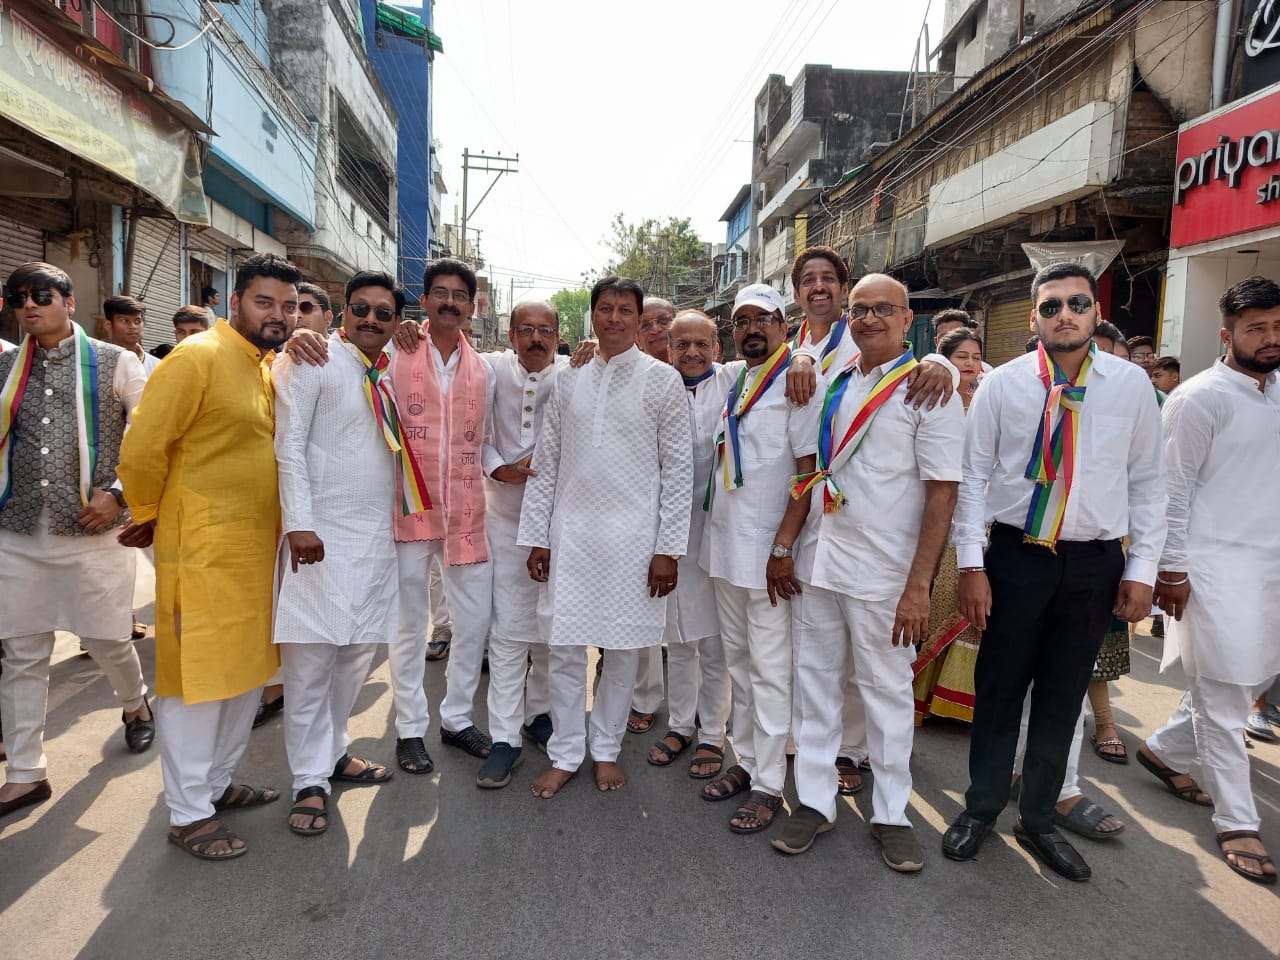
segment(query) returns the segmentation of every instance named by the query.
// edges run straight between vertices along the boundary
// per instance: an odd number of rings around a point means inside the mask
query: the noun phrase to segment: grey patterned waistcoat
[[[22,534],[33,534],[42,508],[47,509],[50,533],[58,536],[93,535],[78,524],[76,518],[82,508],[79,491],[80,479],[75,389],[75,340],[70,338],[48,352],[37,345],[31,375],[19,409],[12,437],[12,495],[0,510],[0,527]],[[121,347],[90,339],[98,360],[99,446],[94,488],[105,489],[114,484],[127,413],[112,387]],[[7,378],[20,352],[16,350],[0,353],[0,385]],[[125,519],[123,512],[111,526],[119,526]]]

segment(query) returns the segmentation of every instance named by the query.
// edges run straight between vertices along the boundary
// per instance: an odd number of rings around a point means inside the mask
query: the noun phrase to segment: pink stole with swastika
[[[400,415],[404,439],[426,478],[434,510],[394,518],[395,538],[399,542],[444,540],[444,559],[450,566],[477,563],[489,560],[484,520],[485,512],[481,450],[485,430],[487,373],[483,362],[467,340],[459,333],[457,368],[447,395],[443,399],[431,343],[426,337],[412,354],[397,350],[392,359],[390,371]],[[445,462],[440,463],[441,437],[446,435]]]

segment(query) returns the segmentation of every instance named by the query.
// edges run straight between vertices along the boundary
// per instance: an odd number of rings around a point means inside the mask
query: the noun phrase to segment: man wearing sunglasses
[[[333,322],[333,311],[329,298],[323,289],[315,284],[307,282],[299,283],[298,328],[312,330],[324,336],[328,336]]]
[[[0,353],[0,592],[0,642],[4,655],[0,686],[0,715],[7,738],[6,783],[0,787],[0,816],[51,797],[43,746],[50,664],[56,629],[75,633],[107,677],[123,707],[126,745],[136,753],[149,749],[156,734],[139,660],[130,637],[136,553],[116,542],[114,531],[125,519],[124,502],[116,472],[122,437],[147,380],[141,364],[131,352],[90,338],[73,319],[75,304],[71,281],[63,271],[45,262],[23,264],[8,278],[6,302],[15,313],[24,336],[20,347]]]
[[[376,644],[394,641],[399,623],[393,516],[402,512],[396,497],[402,437],[394,399],[383,379],[390,358],[383,351],[404,308],[404,292],[387,273],[359,272],[346,285],[342,327],[329,337],[329,362],[322,366],[298,365],[282,354],[272,366],[276,419],[275,442],[284,533],[273,632],[289,697],[284,710],[285,745],[292,773],[295,804],[287,822],[292,831],[312,836],[327,830],[330,779],[376,786],[392,777],[385,766],[348,755],[347,720],[371,666]]]
[[[425,316],[424,325],[404,324],[399,328],[390,373],[408,446],[425,479],[433,509],[395,519],[399,580],[400,614],[399,639],[388,650],[397,720],[397,761],[406,772],[426,775],[434,766],[423,744],[430,717],[424,682],[430,600],[429,569],[433,558],[440,558],[444,589],[454,621],[444,700],[440,705],[441,742],[481,759],[488,757],[493,742],[471,719],[491,617],[493,581],[487,538],[482,446],[494,392],[494,379],[462,330],[473,313],[478,283],[472,269],[460,260],[440,259],[426,266],[420,303]]]
[[[959,563],[958,611],[983,633],[975,674],[976,695],[965,810],[943,836],[943,854],[954,860],[971,860],[1008,801],[1023,703],[1030,688],[1029,723],[1015,838],[1050,868],[1070,880],[1085,881],[1092,872],[1080,854],[1055,830],[1055,807],[1064,779],[1071,742],[1099,650],[1113,615],[1135,623],[1150,611],[1157,564],[1166,535],[1166,502],[1159,410],[1144,370],[1097,349],[1091,339],[1099,321],[1096,278],[1079,264],[1061,263],[1044,267],[1032,281],[1029,329],[1040,337],[1036,349],[994,370],[974,397],[967,420],[962,483],[953,532]],[[1119,540],[1131,538],[1127,563]]]
[[[537,474],[530,465],[546,402],[567,359],[556,356],[560,318],[548,303],[534,301],[517,304],[511,314],[509,337],[513,350],[482,354],[495,383],[484,456],[487,534],[493,569],[493,617],[489,643],[488,711],[494,747],[479,772],[476,783],[483,788],[501,788],[509,783],[514,766],[520,761],[522,736],[526,736],[544,753],[552,732],[547,675],[548,649],[538,630],[537,605],[541,589],[527,574],[528,549],[516,544],[526,482]]]

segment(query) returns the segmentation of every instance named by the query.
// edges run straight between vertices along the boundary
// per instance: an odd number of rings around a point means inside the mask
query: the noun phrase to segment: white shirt
[[[825,513],[820,486],[812,493],[809,514],[795,549],[797,578],[806,583],[871,602],[900,598],[916,552],[926,501],[926,481],[960,482],[965,413],[961,402],[918,409],[902,402],[908,387],[903,381],[877,411],[857,452],[847,459],[837,458],[833,478],[848,501],[835,512]],[[864,374],[856,363],[833,422],[835,442],[844,436],[862,403],[896,358]]]
[[[489,369],[492,394],[489,406],[487,441],[482,450],[482,466],[486,477],[487,511],[502,514],[517,523],[526,484],[508,484],[492,479],[493,471],[504,465],[514,463],[533,452],[545,405],[559,371],[568,366],[568,357],[557,356],[544,370],[531,373],[522,365],[515,351],[480,354]]]
[[[827,371],[827,375],[833,375],[844,368],[860,352],[846,323],[844,335],[834,351],[834,358]],[[808,356],[814,359],[816,368],[821,372],[821,363],[819,359],[830,341],[831,329],[826,336],[815,342],[810,331],[806,331],[806,335],[801,345],[793,350],[793,354]],[[934,362],[942,365],[950,371],[953,379],[953,389],[958,388],[960,379],[959,370],[943,355],[935,352],[925,356],[920,362]]]
[[[1152,585],[1166,532],[1166,496],[1158,405],[1148,377],[1139,366],[1097,351],[1088,375],[1079,431],[1078,461],[1060,536],[1061,541],[1113,540],[1129,535],[1130,546],[1124,579]],[[1025,476],[1047,395],[1038,373],[1038,354],[1032,351],[1006,363],[987,375],[973,397],[967,419],[962,481],[952,532],[960,568],[982,566],[987,524],[993,521],[1024,529],[1034,484]]]
[[[16,345],[0,338],[0,352],[16,349]]]
[[[396,493],[397,460],[387,446],[364,391],[365,368],[350,345],[334,334],[329,337],[329,362],[321,367],[297,363],[282,353],[272,365],[276,423],[275,444],[278,467],[283,531],[314,531],[324,544],[324,560],[291,570],[287,537],[281,542],[274,628],[275,643],[307,642],[338,645],[393,641],[398,630],[398,589],[392,514],[400,509]]]
[[[143,351],[136,355],[143,367],[145,374],[149,377],[150,373],[159,365],[161,359],[146,351]]]
[[[1275,532],[1280,522],[1280,506],[1275,497],[1275,481],[1280,472],[1280,380],[1274,372],[1266,378],[1264,393],[1253,378],[1230,368],[1221,358],[1209,368],[1181,384],[1163,406],[1164,448],[1168,488],[1168,534],[1159,568],[1189,573],[1191,594],[1182,621],[1168,620],[1162,669],[1181,658],[1188,675],[1255,687],[1280,673],[1280,649],[1272,624],[1271,600],[1280,593],[1280,550],[1276,549]]]
[[[785,376],[779,376],[739,422],[741,487],[726,490],[723,478],[723,463],[715,468],[721,472],[711,478],[712,499],[700,547],[699,563],[708,574],[744,589],[766,589],[765,570],[769,553],[790,498],[790,482],[796,471],[796,459],[816,453],[821,405],[819,396],[803,407],[795,407],[785,396]],[[748,369],[741,396],[745,395],[765,367],[764,363]],[[727,406],[723,403],[721,418],[727,416]],[[819,377],[820,390],[825,382]]]
[[[648,569],[655,554],[684,555],[687,546],[692,482],[692,445],[685,388],[677,371],[632,347],[606,362],[598,356],[579,369],[561,369],[547,402],[532,464],[538,475],[526,482],[518,539],[520,546],[550,548],[551,574],[539,602],[540,626],[549,643],[567,645],[593,644],[608,649],[629,649],[659,644],[667,621],[667,598],[650,598],[647,583]]]

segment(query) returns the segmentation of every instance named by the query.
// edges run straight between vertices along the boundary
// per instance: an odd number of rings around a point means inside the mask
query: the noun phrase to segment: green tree
[[[558,312],[560,333],[571,345],[575,345],[583,338],[585,318],[589,310],[590,298],[590,290],[585,288],[575,289],[565,288],[550,296],[550,303]]]
[[[649,294],[666,298],[680,306],[692,304],[700,306],[710,280],[710,265],[707,248],[692,229],[690,219],[670,217],[663,221],[650,218],[629,224],[620,212],[611,223],[612,235],[606,242],[615,255],[603,272],[637,279]]]

